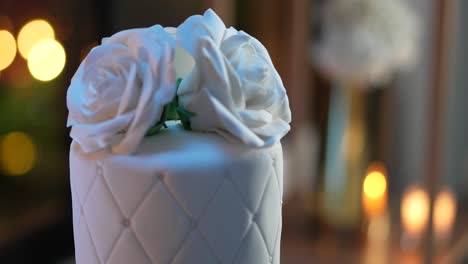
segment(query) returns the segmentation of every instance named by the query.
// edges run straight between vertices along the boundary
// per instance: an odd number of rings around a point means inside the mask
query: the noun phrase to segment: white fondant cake
[[[86,154],[76,142],[72,143],[70,154],[71,186],[72,192],[76,259],[78,264],[107,263],[111,264],[122,263],[198,264],[221,263],[259,264],[268,263],[280,263],[282,174],[282,152],[280,142],[268,148],[252,148],[242,144],[233,144],[216,134],[184,131],[177,125],[171,124],[169,128],[160,132],[157,136],[145,137],[133,155],[119,155],[107,150]]]
[[[67,95],[72,142],[70,153],[70,167],[76,259],[78,264],[104,263],[109,264],[151,263],[164,264],[199,264],[222,263],[257,264],[280,263],[282,176],[282,152],[280,140],[289,130],[291,116],[286,92],[266,50],[259,41],[245,33],[225,26],[213,11],[209,10],[202,16],[192,16],[177,28],[164,28],[159,25],[148,28],[123,31],[103,40],[102,44],[92,50],[81,64],[72,80]]]

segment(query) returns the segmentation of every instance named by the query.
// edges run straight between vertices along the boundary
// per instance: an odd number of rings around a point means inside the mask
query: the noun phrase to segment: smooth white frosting
[[[227,263],[257,264],[262,263],[280,263],[281,206],[282,186],[282,152],[280,143],[268,148],[250,148],[241,144],[232,144],[215,134],[185,131],[172,124],[168,130],[164,130],[156,136],[144,138],[134,155],[118,155],[105,150],[87,155],[78,143],[73,143],[70,152],[71,186],[72,191],[76,258],[78,264],[107,263],[169,263],[192,264]]]

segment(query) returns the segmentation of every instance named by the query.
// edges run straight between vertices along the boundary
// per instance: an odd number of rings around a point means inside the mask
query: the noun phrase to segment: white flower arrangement
[[[321,19],[321,35],[317,44],[312,47],[313,59],[322,71],[336,80],[353,81],[363,83],[380,82],[387,79],[391,74],[401,67],[414,64],[417,57],[417,48],[419,37],[418,17],[400,0],[329,0],[324,7]]]
[[[129,153],[133,152],[150,127],[159,120],[165,105],[171,101],[175,94],[176,90],[174,69],[170,66],[172,60],[175,41],[160,25],[155,27],[123,31],[103,40],[101,45],[93,48],[81,64],[73,77],[67,93],[67,104],[69,111],[67,126],[72,126],[71,137],[88,153],[109,147],[116,153]]]
[[[229,139],[239,140],[243,143],[253,147],[266,147],[277,143],[290,129],[291,114],[287,95],[279,75],[275,69],[265,47],[257,40],[246,33],[232,28],[227,29],[221,20],[212,10],[207,10],[203,16],[192,16],[179,26],[175,38],[159,25],[148,28],[123,31],[103,40],[101,45],[93,49],[84,60],[73,77],[67,95],[67,104],[69,111],[68,126],[72,127],[71,136],[86,153],[109,149],[116,153],[129,154],[134,152],[145,135],[155,134],[164,127],[166,120],[180,120],[186,130],[215,132]],[[174,52],[176,45],[185,49],[194,59],[195,65],[192,71],[182,80],[175,80]]]
[[[245,144],[256,147],[266,147],[278,142],[290,129],[291,114],[287,95],[279,75],[275,69],[266,49],[259,41],[246,33],[232,28],[227,29],[221,20],[212,10],[208,10],[203,16],[193,16],[186,20],[177,30],[177,38],[181,46],[187,50],[193,57],[196,63],[194,70],[182,81],[178,94],[181,104],[196,115],[190,120],[193,130],[215,132],[227,137],[234,137],[239,139]]]

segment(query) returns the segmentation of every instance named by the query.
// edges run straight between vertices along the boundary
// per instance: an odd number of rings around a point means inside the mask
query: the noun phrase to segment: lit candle
[[[428,194],[422,187],[416,186],[412,186],[405,191],[402,198],[401,205],[401,219],[404,232],[404,238],[407,238],[401,242],[410,242],[409,245],[418,244],[428,223],[429,207],[429,198]],[[406,247],[405,245],[402,246]]]
[[[438,244],[444,244],[449,241],[452,231],[453,227],[456,217],[456,211],[457,205],[456,201],[455,196],[449,189],[445,189],[437,194],[434,204],[433,218],[435,238]]]
[[[362,201],[364,211],[368,218],[367,235],[367,243],[363,263],[382,263],[382,260],[387,258],[388,251],[389,231],[390,226],[387,211],[387,189],[386,170],[384,165],[379,162],[373,162],[368,168],[367,173],[364,179],[362,189]]]
[[[365,212],[369,219],[382,214],[386,211],[387,201],[387,181],[385,176],[386,172],[384,165],[381,163],[376,162],[371,164],[368,169],[367,175],[365,176],[363,184],[362,197],[363,208]]]

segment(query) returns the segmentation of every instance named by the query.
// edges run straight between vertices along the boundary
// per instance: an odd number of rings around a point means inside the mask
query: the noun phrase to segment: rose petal
[[[239,111],[239,114],[242,122],[246,124],[247,126],[252,127],[257,127],[272,122],[272,116],[270,113],[263,109],[259,110],[252,110],[247,109]]]
[[[188,51],[192,55],[196,53],[198,45],[197,44],[199,40],[203,38],[207,38],[212,40],[216,46],[220,46],[222,40],[224,36],[225,30],[225,26],[221,19],[216,15],[212,9],[208,9],[203,16],[197,15],[191,16],[180,25],[177,29],[177,39],[180,45]]]
[[[74,124],[71,130],[70,135],[72,139],[79,143],[79,144],[85,153],[89,153],[94,152],[107,147],[111,146],[115,139],[114,137],[121,131],[125,130],[129,125],[133,117],[134,112],[130,112],[110,120],[95,124]]]
[[[237,138],[246,144],[255,147],[268,146],[277,142],[290,130],[289,124],[291,117],[287,95],[281,80],[264,46],[257,40],[244,32],[240,32],[232,28],[224,29],[223,38],[220,43],[217,38],[220,34],[211,34],[219,23],[211,22],[213,18],[219,18],[211,10],[203,16],[192,16],[177,29],[177,41],[192,55],[196,62],[195,68],[182,82],[178,90],[179,102],[189,110],[197,114],[191,120],[193,130],[214,131],[228,138]]]
[[[127,80],[125,88],[123,93],[121,96],[120,101],[121,101],[116,115],[120,115],[129,110],[130,109],[134,109],[137,103],[136,93],[140,93],[141,92],[139,88],[140,87],[136,87],[137,77],[137,69],[138,65],[132,64],[130,68],[129,73],[127,76]]]
[[[134,152],[139,143],[150,127],[158,121],[162,113],[163,106],[171,101],[175,93],[174,69],[171,65],[172,57],[172,53],[168,43],[167,42],[163,53],[160,55],[161,59],[158,65],[151,66],[144,63],[141,66],[141,71],[143,75],[143,84],[140,97],[136,108],[134,118],[130,126],[121,142],[112,148],[113,152],[123,154]],[[159,69],[158,75],[154,76],[151,68]]]
[[[256,135],[245,125],[240,121],[238,116],[237,116],[223,105],[223,104],[206,89],[202,89],[199,93],[194,96],[190,105],[188,106],[189,110],[200,114],[191,118],[191,125],[193,130],[217,132],[228,138],[228,139],[233,137],[227,136],[229,134],[250,146],[261,147],[263,146],[263,141]]]
[[[173,48],[176,41],[160,27],[156,26],[151,28],[123,31],[103,40],[103,45],[93,49],[88,56],[81,64],[73,78],[67,94],[67,104],[70,112],[67,123],[72,126],[71,137],[82,146],[85,152],[91,152],[110,147],[118,153],[128,154],[134,151],[150,126],[157,122],[161,115],[164,105],[171,101],[175,93],[175,79],[172,64]]]

